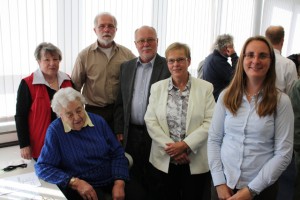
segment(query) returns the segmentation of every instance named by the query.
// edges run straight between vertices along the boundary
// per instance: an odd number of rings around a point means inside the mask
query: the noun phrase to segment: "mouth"
[[[111,38],[111,35],[104,35],[101,37],[106,38]]]

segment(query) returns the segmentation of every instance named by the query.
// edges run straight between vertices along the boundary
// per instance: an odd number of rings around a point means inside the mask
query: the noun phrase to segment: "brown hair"
[[[283,38],[284,40],[284,28],[281,26],[271,26],[269,27],[268,27],[265,33],[266,38],[268,38],[273,45],[275,45],[279,44],[282,40]]]
[[[233,115],[236,115],[239,108],[241,106],[243,95],[245,91],[247,76],[243,68],[243,65],[245,50],[249,43],[253,41],[260,41],[266,44],[268,47],[270,54],[271,63],[263,83],[262,94],[262,100],[257,106],[257,112],[260,117],[276,113],[277,101],[278,92],[275,85],[276,76],[275,67],[275,56],[274,51],[271,44],[265,37],[261,36],[256,36],[248,38],[243,47],[237,64],[235,73],[233,78],[226,90],[223,99],[225,107],[228,108]]]

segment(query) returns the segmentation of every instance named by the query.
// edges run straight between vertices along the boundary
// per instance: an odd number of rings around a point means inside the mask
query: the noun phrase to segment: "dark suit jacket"
[[[131,108],[134,84],[137,65],[137,58],[136,58],[129,61],[125,62],[121,65],[120,80],[120,86],[118,96],[115,104],[114,121],[114,132],[117,134],[123,133],[124,140],[123,141],[123,146],[126,147],[129,126],[131,114]],[[154,63],[151,77],[149,86],[150,88],[152,84],[160,80],[166,79],[166,78],[170,77],[170,73],[167,66],[166,59],[157,54]],[[149,87],[148,99],[149,102],[150,89]]]

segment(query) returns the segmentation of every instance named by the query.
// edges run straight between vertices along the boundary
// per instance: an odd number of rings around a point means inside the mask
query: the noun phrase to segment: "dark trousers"
[[[151,144],[151,139],[148,133],[145,125],[136,125],[130,124],[128,134],[127,143],[125,149],[125,151],[131,155],[133,159],[133,164],[129,171],[130,175],[130,180],[125,186],[125,191],[126,193],[125,198],[128,200],[143,200],[152,199],[149,190],[149,185],[151,177],[149,175],[149,165],[150,167],[149,159]]]
[[[102,117],[103,117],[110,127],[112,131],[114,130],[113,126],[114,126],[114,108],[114,104],[111,104],[104,107],[101,107],[89,105],[87,105],[89,104],[85,105],[85,109],[88,113],[89,112],[100,115]]]
[[[94,188],[97,194],[98,199],[103,200],[112,200],[111,194],[112,192],[112,186],[107,186],[99,188]],[[83,200],[83,199],[77,191],[72,189],[68,187],[67,188],[63,188],[58,186],[59,188],[68,200]]]
[[[278,189],[278,182],[277,180],[274,184],[268,187],[264,190],[258,195],[253,198],[253,200],[276,200]],[[212,194],[211,200],[219,200],[216,189],[215,188],[212,183],[211,192],[211,196]],[[238,190],[236,189],[232,192],[236,193]]]
[[[295,190],[296,178],[297,176],[295,158],[294,153],[292,159],[292,160],[290,164],[289,164],[287,168],[278,179],[279,188],[277,196],[277,200],[293,200],[294,198]]]
[[[180,165],[170,164],[169,167],[169,172],[165,173],[157,169],[152,166],[152,170],[151,172],[153,179],[155,183],[154,185],[155,187],[152,192],[156,195],[154,199],[161,200],[205,200],[210,199],[210,183],[211,177],[209,172],[200,174],[191,175],[190,170],[189,164]]]

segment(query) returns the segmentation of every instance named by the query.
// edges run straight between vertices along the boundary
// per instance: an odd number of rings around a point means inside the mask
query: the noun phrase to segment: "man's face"
[[[103,15],[98,18],[97,25],[94,29],[95,32],[97,36],[99,43],[105,47],[107,46],[111,46],[112,43],[114,39],[117,29],[115,23],[113,19],[110,15]]]
[[[139,53],[140,58],[143,63],[147,63],[153,59],[157,52],[158,42],[158,40],[154,30],[148,27],[142,27],[136,32],[135,39],[135,45]]]

